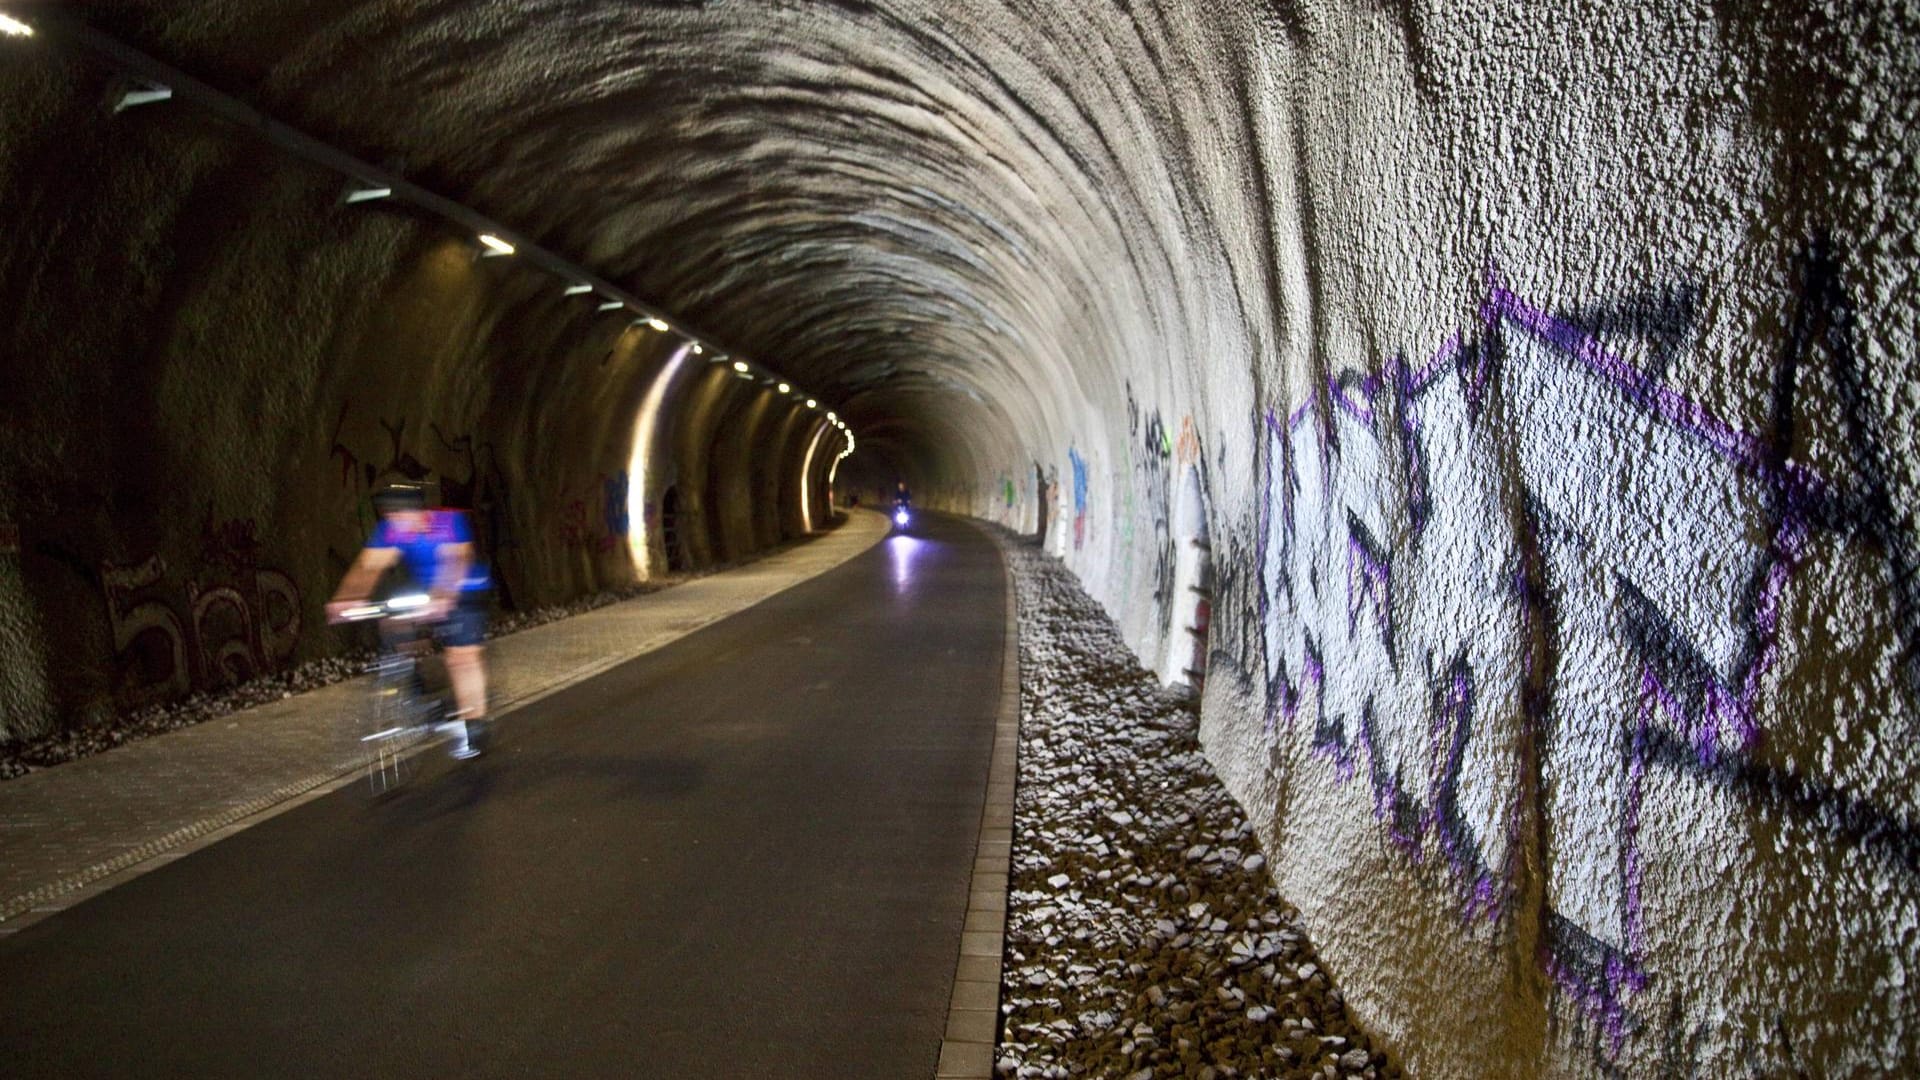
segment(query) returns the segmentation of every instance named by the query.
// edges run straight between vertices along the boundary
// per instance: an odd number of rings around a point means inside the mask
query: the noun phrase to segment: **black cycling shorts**
[[[485,639],[489,607],[489,591],[485,589],[463,590],[439,632],[443,645],[454,647],[475,646],[482,645]]]

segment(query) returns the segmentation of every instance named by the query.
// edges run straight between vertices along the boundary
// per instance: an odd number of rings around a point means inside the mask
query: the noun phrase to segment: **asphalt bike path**
[[[350,1075],[922,1078],[933,1075],[959,954],[1000,698],[1006,615],[1004,573],[993,542],[966,523],[922,515],[913,528],[835,569],[687,637],[522,708],[500,727],[496,752],[463,764],[432,754],[403,789],[375,800],[356,784],[280,815],[0,939],[0,1072],[9,1077]]]
[[[363,767],[366,750],[351,722],[364,714],[371,681],[365,677],[318,688],[0,784],[0,938],[18,932],[29,924],[354,780]],[[836,528],[741,566],[490,641],[489,684],[497,717],[673,641],[842,564],[887,537],[891,522],[878,512],[856,512]]]

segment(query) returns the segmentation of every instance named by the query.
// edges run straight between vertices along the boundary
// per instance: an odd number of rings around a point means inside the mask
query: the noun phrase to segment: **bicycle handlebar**
[[[430,597],[425,594],[404,594],[381,601],[369,603],[345,609],[339,613],[340,620],[346,622],[361,622],[387,618],[400,619],[417,619],[423,617],[431,602]]]

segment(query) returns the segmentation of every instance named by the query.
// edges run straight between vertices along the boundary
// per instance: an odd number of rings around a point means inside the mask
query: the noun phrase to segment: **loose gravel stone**
[[[1165,691],[1138,665],[1112,622],[1058,561],[1004,532],[1001,539],[1015,577],[1021,669],[1021,727],[997,1075],[1020,1078],[1248,1078],[1382,1075],[1388,1069],[1319,966],[1296,911],[1273,890],[1255,832],[1199,750],[1196,709],[1185,695]]]

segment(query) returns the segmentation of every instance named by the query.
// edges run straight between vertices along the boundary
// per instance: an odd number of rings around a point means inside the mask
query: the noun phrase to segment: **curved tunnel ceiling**
[[[1152,340],[1178,290],[1177,258],[1157,229],[1179,196],[1154,127],[1179,120],[1142,111],[1167,100],[1160,54],[1123,10],[1072,5],[637,3],[567,0],[277,4],[270,19],[250,0],[102,5],[81,10],[86,17],[279,117],[491,216],[700,327],[840,406],[864,447],[917,481],[970,476],[982,449],[1012,450],[1059,426],[1049,411],[1089,398],[1117,404],[1118,354]]]

